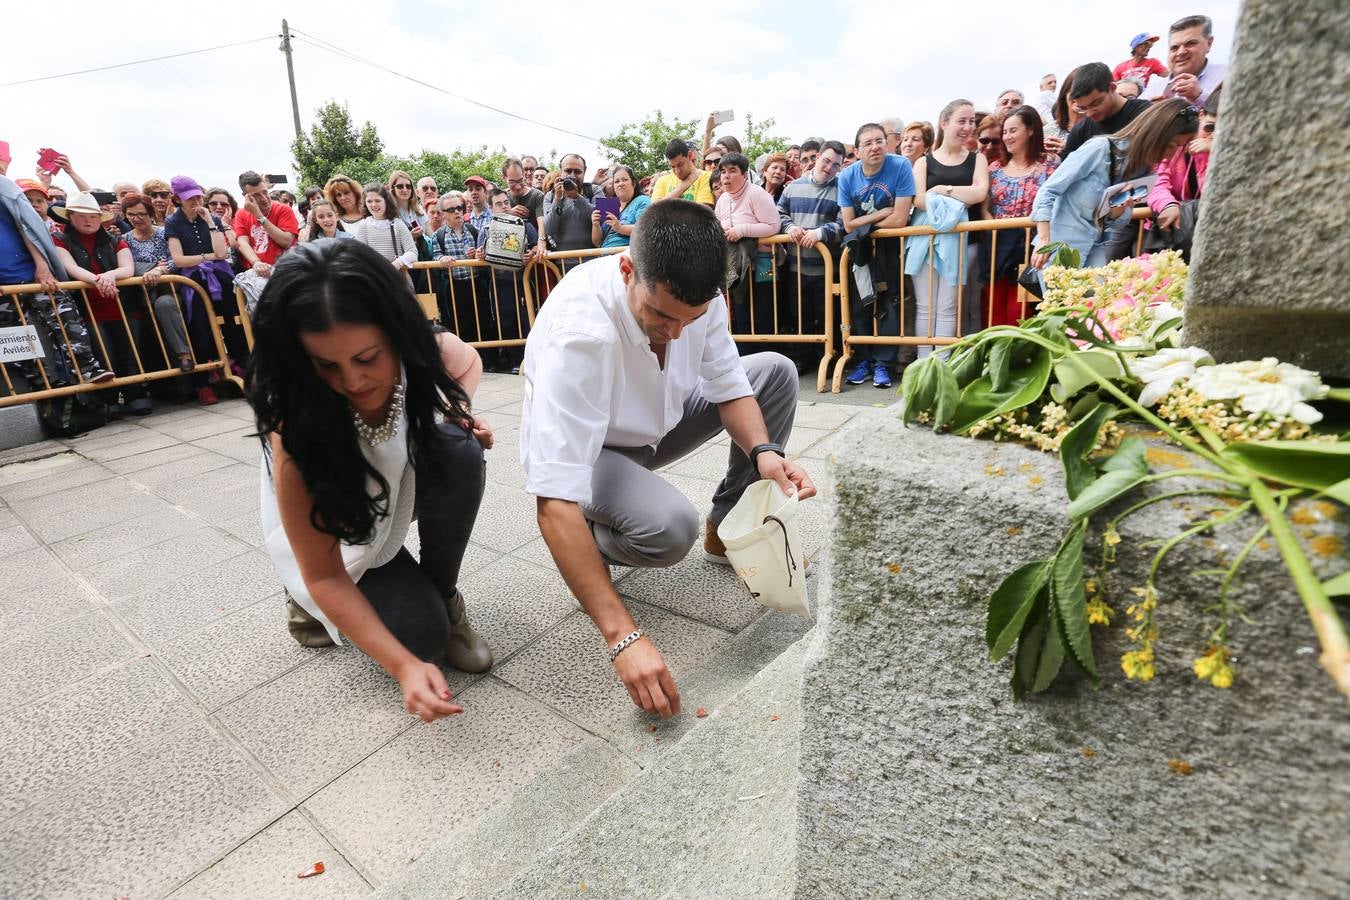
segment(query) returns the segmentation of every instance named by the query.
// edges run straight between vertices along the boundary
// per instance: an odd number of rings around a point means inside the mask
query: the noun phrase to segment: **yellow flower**
[[[1146,645],[1139,650],[1128,652],[1122,657],[1122,668],[1128,679],[1144,681],[1151,680],[1155,674],[1153,663],[1153,653],[1150,646]]]
[[[1113,524],[1109,524],[1103,537],[1104,542],[1109,546],[1113,546],[1117,545],[1121,542],[1121,538]]]
[[[1234,675],[1234,671],[1232,667],[1227,665],[1221,665],[1212,677],[1211,682],[1214,687],[1222,689],[1226,689],[1232,686]]]
[[[1193,661],[1193,669],[1198,678],[1203,681],[1207,681],[1212,678],[1215,672],[1222,664],[1212,647],[1205,655],[1197,658]]]
[[[1094,597],[1087,604],[1086,608],[1090,625],[1099,625],[1106,626],[1110,624],[1110,618],[1114,614],[1114,610],[1098,597]]]
[[[1199,679],[1203,681],[1209,681],[1214,687],[1224,689],[1231,687],[1235,672],[1229,663],[1230,655],[1228,648],[1211,646],[1204,655],[1194,660],[1193,669]]]

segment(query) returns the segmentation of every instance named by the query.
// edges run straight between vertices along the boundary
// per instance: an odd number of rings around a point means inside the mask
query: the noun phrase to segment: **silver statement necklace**
[[[370,445],[375,446],[388,441],[397,434],[399,420],[404,409],[405,387],[401,381],[393,387],[390,405],[386,418],[381,424],[373,426],[366,423],[355,409],[352,410],[354,424],[360,438]]]

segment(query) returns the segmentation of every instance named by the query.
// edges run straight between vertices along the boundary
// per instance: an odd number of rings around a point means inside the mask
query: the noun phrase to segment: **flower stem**
[[[1115,528],[1126,518],[1136,512],[1152,504],[1177,497],[1198,495],[1202,494],[1235,497],[1241,498],[1247,496],[1241,492],[1217,488],[1194,488],[1165,493],[1147,498],[1137,502],[1109,521],[1107,528]]]
[[[1264,517],[1307,612],[1322,649],[1319,661],[1343,695],[1350,699],[1350,646],[1342,623],[1330,600],[1323,589],[1292,529],[1268,487],[1259,480],[1253,480],[1248,488],[1252,501]]]
[[[1230,523],[1244,513],[1252,506],[1252,502],[1248,501],[1236,507],[1223,515],[1209,519],[1180,533],[1164,543],[1154,557],[1149,569],[1147,583],[1153,585],[1157,571],[1166,555],[1181,542],[1191,537],[1224,524]]]

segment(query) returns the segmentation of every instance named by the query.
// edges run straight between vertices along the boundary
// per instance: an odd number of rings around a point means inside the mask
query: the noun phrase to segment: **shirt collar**
[[[619,325],[625,341],[636,346],[645,346],[650,344],[650,340],[636,318],[628,302],[626,285],[623,284],[621,273],[615,273],[620,275],[618,282],[618,289],[615,294],[615,301],[620,308],[618,312]],[[616,254],[616,257],[625,257],[628,253]],[[617,258],[614,263],[615,269],[619,269]]]

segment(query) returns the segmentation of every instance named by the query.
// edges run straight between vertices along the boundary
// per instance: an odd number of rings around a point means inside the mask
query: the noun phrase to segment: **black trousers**
[[[444,656],[451,632],[445,600],[455,593],[461,565],[485,488],[485,462],[482,447],[474,436],[456,424],[444,423],[439,426],[439,443],[444,471],[437,474],[428,464],[418,467],[416,478],[416,516],[421,542],[420,563],[404,547],[392,561],[366,572],[357,583],[387,628],[411,653],[429,662]]]

